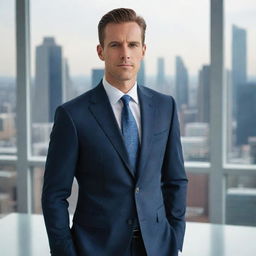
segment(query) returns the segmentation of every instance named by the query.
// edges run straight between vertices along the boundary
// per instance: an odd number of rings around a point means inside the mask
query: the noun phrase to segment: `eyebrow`
[[[129,45],[131,43],[134,44],[138,45],[142,44],[138,41],[132,41],[128,42]],[[122,44],[121,43],[120,41],[112,41],[107,44],[110,45],[114,43],[118,44]]]

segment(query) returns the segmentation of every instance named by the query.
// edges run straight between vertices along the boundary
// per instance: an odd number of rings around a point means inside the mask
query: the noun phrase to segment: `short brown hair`
[[[101,46],[104,46],[104,30],[108,23],[114,23],[119,24],[117,23],[131,22],[135,22],[139,25],[141,29],[142,39],[142,43],[144,46],[145,38],[146,24],[144,19],[140,16],[139,17],[133,9],[125,8],[117,8],[119,9],[114,9],[105,14],[101,19],[98,25],[98,35]]]

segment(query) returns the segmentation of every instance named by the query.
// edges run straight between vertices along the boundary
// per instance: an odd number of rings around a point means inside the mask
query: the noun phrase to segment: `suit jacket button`
[[[136,187],[135,192],[138,193],[139,193],[140,189],[139,187]]]

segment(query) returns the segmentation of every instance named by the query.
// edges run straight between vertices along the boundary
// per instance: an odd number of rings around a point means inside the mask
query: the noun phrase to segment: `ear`
[[[97,45],[97,52],[99,57],[102,61],[106,60],[104,58],[103,52],[103,49],[101,45],[99,45],[101,44]]]
[[[146,46],[145,43],[142,47],[142,57],[146,56],[145,55],[146,50]]]

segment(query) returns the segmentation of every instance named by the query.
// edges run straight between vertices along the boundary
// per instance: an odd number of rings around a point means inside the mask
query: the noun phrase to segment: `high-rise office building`
[[[92,84],[91,82],[92,86],[93,87],[97,86],[99,82],[100,82],[104,75],[104,69],[92,69],[92,80],[91,78]]]
[[[160,92],[164,92],[165,90],[166,81],[164,80],[166,80],[165,73],[165,65],[164,58],[160,57],[157,60],[157,72],[156,85],[156,89],[160,91]]]
[[[256,164],[256,136],[254,137],[250,137],[249,136],[248,141],[250,148],[250,154],[251,160],[251,164]]]
[[[143,59],[141,63],[140,69],[137,76],[137,81],[139,85],[144,85],[145,87],[145,62]]]
[[[180,56],[176,56],[176,62],[175,79],[176,95],[176,99],[179,112],[180,111],[182,105],[188,105],[188,72],[181,57]]]
[[[247,56],[246,35],[246,30],[233,25],[232,28],[232,86],[232,91],[233,109],[232,113],[235,120],[237,119],[237,109],[238,93],[239,87],[243,86],[247,81]]]
[[[35,84],[33,101],[32,114],[32,122],[53,122],[56,107],[62,103],[63,82],[62,81],[62,48],[56,44],[53,37],[45,37],[43,41],[42,45],[36,47],[36,65]]]
[[[199,77],[198,94],[197,98],[198,110],[198,118],[197,118],[199,122],[204,122],[209,123],[209,119],[210,109],[209,110],[210,104],[209,100],[210,96],[210,66],[205,64],[199,72]]]
[[[249,137],[253,137],[256,136],[256,109],[255,105],[256,101],[256,83],[244,83],[246,84],[242,84],[238,91],[237,117],[237,130],[236,134],[237,138],[236,139],[237,145],[241,146],[242,145],[249,144],[248,139]]]
[[[76,96],[76,94],[73,85],[70,75],[69,67],[68,62],[69,61],[65,58],[64,57],[63,64],[63,97],[62,101],[65,102],[71,99]]]
[[[226,101],[227,117],[226,126],[226,131],[227,137],[226,141],[227,153],[228,161],[232,160],[231,159],[232,154],[230,153],[232,152],[234,148],[235,136],[235,126],[232,114],[232,107],[233,109],[232,102],[233,95],[232,86],[232,74],[231,70],[226,70],[226,86],[227,90]]]

